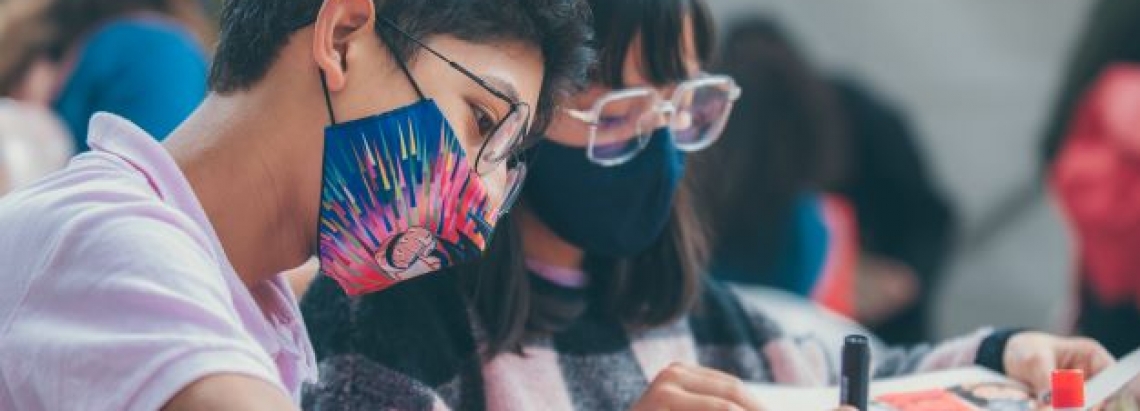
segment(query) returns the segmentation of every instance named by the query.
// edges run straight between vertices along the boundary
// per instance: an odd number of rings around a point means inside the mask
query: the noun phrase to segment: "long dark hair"
[[[737,269],[755,273],[769,272],[788,243],[783,223],[789,221],[796,197],[807,191],[821,189],[834,183],[844,174],[846,166],[843,151],[846,132],[841,105],[830,84],[809,65],[777,24],[767,19],[755,18],[735,23],[730,30],[714,69],[735,78],[743,92],[734,113],[718,143],[690,158],[691,169],[687,176],[693,185],[700,188],[698,207],[711,232],[714,258]]]
[[[682,184],[675,196],[672,211],[663,233],[647,251],[629,259],[613,259],[587,255],[582,269],[591,277],[590,303],[632,328],[647,328],[666,324],[682,316],[693,307],[700,292],[700,279],[707,263],[705,237],[690,198],[690,189]],[[615,88],[622,87],[623,65],[631,44],[640,36],[643,42],[645,75],[655,85],[671,84],[688,78],[684,63],[683,29],[687,19],[691,21],[697,55],[703,64],[711,58],[715,36],[711,16],[703,0],[591,0],[596,36],[594,47],[600,58],[591,74],[593,83]],[[526,341],[555,331],[550,324],[583,308],[566,306],[536,293],[524,263],[519,212],[499,223],[490,248],[482,263],[462,269],[461,277],[463,286],[485,333],[487,359],[504,352],[518,352]]]

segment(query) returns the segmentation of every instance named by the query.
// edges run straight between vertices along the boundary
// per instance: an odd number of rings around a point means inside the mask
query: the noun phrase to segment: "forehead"
[[[488,82],[490,86],[506,93],[506,88],[517,90],[518,98],[532,107],[536,106],[541,89],[544,73],[543,57],[537,48],[519,41],[507,40],[480,42],[466,41],[450,35],[438,35],[430,38],[426,44]]]
[[[644,58],[646,52],[644,48],[643,35],[639,33],[634,38],[626,54],[623,64],[623,81],[626,87],[640,87],[649,86],[660,87],[669,85],[652,84],[649,78],[647,64]],[[702,69],[697,47],[692,16],[685,16],[680,37],[682,54],[682,60],[689,78],[697,76]]]
[[[666,93],[673,88],[674,84],[654,84],[649,79],[648,71],[644,57],[644,46],[640,32],[633,39],[625,56],[622,69],[623,83],[626,88],[639,87],[655,87],[661,92]],[[683,59],[688,77],[692,78],[698,76],[702,69],[700,57],[697,49],[693,22],[691,17],[685,17],[681,35]],[[600,82],[596,82],[582,92],[577,94],[573,98],[574,104],[580,108],[584,108],[592,104],[607,93],[614,89]]]

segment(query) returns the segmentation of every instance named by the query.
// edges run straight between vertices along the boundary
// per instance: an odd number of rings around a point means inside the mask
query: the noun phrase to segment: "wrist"
[[[976,364],[1005,375],[1007,371],[1005,365],[1005,354],[1008,344],[1013,337],[1029,330],[1023,329],[999,329],[983,339],[978,349],[975,359]]]

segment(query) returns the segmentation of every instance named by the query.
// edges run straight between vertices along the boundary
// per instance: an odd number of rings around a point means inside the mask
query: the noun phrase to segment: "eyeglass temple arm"
[[[381,18],[377,20],[397,32],[410,41],[437,57],[446,62],[454,69],[458,71],[477,83],[497,97],[505,101],[509,104],[516,104],[510,98],[498,90],[488,84],[481,78],[457,63],[438,52],[402,29],[386,18]]]
[[[590,125],[597,125],[598,123],[597,119],[591,113],[575,109],[567,108],[563,108],[562,111],[571,117],[575,119],[583,122]]]

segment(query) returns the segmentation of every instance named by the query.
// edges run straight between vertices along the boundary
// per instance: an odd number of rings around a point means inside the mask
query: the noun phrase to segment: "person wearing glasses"
[[[839,344],[784,334],[770,317],[747,303],[737,291],[706,277],[701,228],[689,203],[689,188],[681,185],[687,155],[716,143],[741,91],[731,78],[702,70],[712,51],[713,27],[704,0],[591,0],[599,61],[593,66],[591,84],[558,111],[541,141],[525,152],[529,174],[515,210],[498,225],[492,245],[482,260],[403,284],[381,293],[351,299],[329,278],[317,278],[301,301],[323,375],[320,382],[307,388],[302,402],[307,409],[496,410],[760,410],[764,399],[750,396],[741,380],[805,385],[834,383],[838,373],[825,348]],[[1047,389],[1049,370],[1056,365],[1096,371],[1113,361],[1098,344],[1083,340],[1063,340],[1038,334],[985,330],[938,346],[876,351],[876,375],[885,376],[981,363]]]
[[[93,151],[79,156],[66,168],[5,197],[0,205],[0,350],[0,410],[298,410],[301,384],[316,381],[317,369],[296,300],[280,273],[317,254],[321,270],[347,295],[361,295],[385,289],[434,269],[472,261],[482,255],[525,176],[526,164],[520,154],[531,132],[544,129],[560,96],[580,85],[592,56],[585,44],[590,35],[585,4],[572,0],[245,0],[227,2],[221,18],[222,33],[210,78],[211,95],[163,144],[123,118],[108,114],[94,115],[88,140]]]

